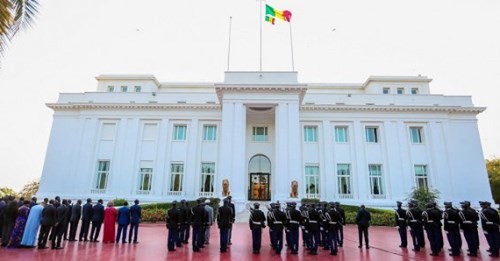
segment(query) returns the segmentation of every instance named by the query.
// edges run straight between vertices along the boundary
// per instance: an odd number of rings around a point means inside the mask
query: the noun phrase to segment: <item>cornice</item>
[[[48,103],[45,105],[55,111],[60,110],[87,110],[110,109],[125,109],[148,110],[221,110],[221,106],[217,104],[167,104],[149,103],[145,104],[133,103],[69,103],[65,104],[53,103]]]
[[[242,84],[216,84],[216,93],[220,103],[222,104],[223,96],[224,92],[237,93],[295,93],[299,94],[299,100],[301,104],[307,90],[307,85],[303,84],[284,84],[282,85],[278,84],[266,85],[262,85],[248,84],[250,85]]]
[[[486,110],[486,107],[470,107],[448,106],[398,106],[364,105],[304,105],[299,109],[302,111],[362,111],[385,112],[435,112],[458,113],[468,113],[477,114],[481,113]]]

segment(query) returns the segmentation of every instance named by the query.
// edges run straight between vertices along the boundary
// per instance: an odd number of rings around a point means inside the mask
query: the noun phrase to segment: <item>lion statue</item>
[[[298,181],[294,180],[291,183],[291,190],[290,197],[293,198],[297,198],[298,196]]]
[[[222,196],[225,197],[229,196],[230,195],[229,186],[229,180],[227,179],[223,179],[222,182]]]

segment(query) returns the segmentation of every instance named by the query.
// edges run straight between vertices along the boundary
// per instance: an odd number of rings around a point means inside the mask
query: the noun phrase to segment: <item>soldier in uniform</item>
[[[289,215],[289,211],[291,207],[289,202],[286,203],[286,208],[284,212],[286,216],[287,220],[286,224],[285,222],[284,225],[285,237],[285,241],[287,248],[288,249],[286,250],[291,249],[290,236],[290,230],[287,224],[290,218]]]
[[[284,224],[285,224],[287,220],[286,215],[282,210],[281,212],[280,205],[275,203],[275,207],[273,211],[273,216],[274,218],[272,222],[272,228],[275,240],[275,253],[277,254],[281,254],[281,251],[283,247],[283,234]]]
[[[177,207],[177,201],[173,201],[172,206],[170,210],[168,210],[166,220],[166,224],[168,231],[168,251],[175,251],[175,248],[177,241],[179,233],[179,224],[180,226],[179,219],[179,210]]]
[[[442,217],[440,211],[434,207],[434,203],[429,203],[426,205],[427,209],[422,214],[425,229],[427,233],[428,239],[430,243],[432,253],[429,255],[434,256],[438,256],[441,249],[441,242],[439,238],[439,232],[441,229],[441,221]]]
[[[179,225],[178,236],[176,244],[177,247],[181,247],[183,242],[185,238],[186,224],[186,218],[187,214],[185,210],[185,200],[181,200],[180,204],[178,208],[178,221]]]
[[[311,206],[308,211],[309,220],[308,225],[306,229],[309,231],[310,235],[309,239],[310,241],[311,248],[309,254],[313,255],[317,255],[318,253],[317,248],[318,250],[318,245],[320,237],[320,227],[319,227],[321,219],[320,216],[315,207],[315,204],[311,204]]]
[[[301,212],[296,209],[296,202],[292,202],[288,204],[290,206],[287,212],[287,216],[288,220],[286,225],[289,231],[289,246],[291,250],[291,254],[294,255],[298,254],[299,240],[299,228],[302,218]]]
[[[477,222],[479,218],[477,213],[474,209],[470,208],[470,201],[465,201],[460,203],[463,209],[459,212],[460,222],[460,227],[461,227],[468,246],[468,252],[469,250],[468,256],[477,256],[478,243],[474,234],[475,232],[477,235]]]
[[[231,242],[232,236],[232,231],[233,225],[235,221],[236,214],[235,210],[235,206],[232,202],[232,196],[228,196],[227,198],[229,201],[229,205],[228,205],[232,210],[231,222],[229,232],[229,238],[228,245],[232,245],[232,240]]]
[[[255,204],[254,202],[254,208],[250,210],[249,225],[252,232],[252,241],[253,253],[255,254],[259,254],[260,252],[262,236],[262,229],[265,228],[265,222],[266,218],[263,212],[259,209],[260,205],[257,201]]]
[[[323,246],[324,251],[325,250],[329,250],[328,246],[327,233],[328,223],[326,219],[325,213],[327,212],[326,202],[319,202],[317,210],[320,216],[320,224],[319,222],[320,228],[320,235],[319,246]]]
[[[417,251],[418,252],[422,246],[422,245],[426,245],[422,242],[424,240],[422,230],[422,211],[418,208],[417,203],[417,202],[413,200],[408,203],[409,208],[406,214],[407,220],[410,227],[410,234],[412,238],[413,246],[414,246],[413,251]]]
[[[274,203],[270,203],[267,214],[267,222],[269,229],[269,234],[271,247],[274,251],[276,248],[276,242],[275,235],[273,231],[274,212],[273,211],[275,207],[276,204]]]
[[[220,252],[223,253],[227,252],[227,248],[229,240],[229,231],[231,227],[233,215],[233,211],[231,207],[229,206],[230,202],[231,201],[227,198],[223,200],[223,206],[218,209],[218,213],[217,222],[220,232]]]
[[[500,218],[497,210],[493,209],[490,202],[479,202],[482,209],[480,213],[481,220],[483,229],[489,245],[490,247],[490,252],[491,252],[489,256],[495,257],[499,257],[500,239],[500,234],[499,230]]]
[[[398,228],[399,233],[401,241],[401,244],[398,246],[402,248],[407,248],[407,225],[408,227],[406,220],[406,210],[402,208],[402,202],[398,201],[397,201],[397,208],[395,211],[395,221]]]
[[[335,210],[339,213],[341,220],[340,218],[340,223],[338,229],[338,246],[341,247],[343,246],[343,237],[344,239],[343,232],[343,228],[346,219],[345,212],[340,206],[340,202],[336,201],[338,202],[335,202]]]
[[[307,210],[308,208],[307,204],[302,204],[299,210],[301,213],[301,220],[302,240],[302,244],[306,249],[310,249],[309,244],[309,234],[307,229],[306,228],[307,224],[308,226],[308,214]]]
[[[330,250],[330,255],[337,255],[338,245],[338,240],[339,242],[338,236],[339,232],[338,231],[340,224],[341,217],[339,212],[335,210],[335,203],[331,201],[330,205],[330,209],[327,213],[326,211],[325,215],[328,227],[328,243]]]
[[[182,243],[187,245],[190,237],[190,230],[192,218],[192,213],[191,208],[186,200],[181,200],[181,202],[183,206],[182,210],[185,214],[184,228],[183,229],[181,228],[183,230],[184,236],[182,239]]]
[[[460,256],[460,250],[462,246],[462,242],[459,229],[459,211],[452,207],[452,202],[444,202],[445,210],[443,214],[444,224],[444,230],[446,231],[447,237],[451,250],[450,256]]]
[[[193,225],[192,234],[193,234],[192,239],[192,244],[193,252],[199,252],[202,246],[204,234],[202,234],[203,232],[202,228],[207,221],[208,219],[208,215],[205,209],[202,205],[202,203],[201,199],[197,199],[197,205],[191,209],[192,219],[192,227]]]

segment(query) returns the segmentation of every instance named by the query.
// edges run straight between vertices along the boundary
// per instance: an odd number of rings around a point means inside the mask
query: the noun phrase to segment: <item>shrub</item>
[[[314,198],[302,198],[301,201],[302,204],[310,203],[314,203],[315,204],[320,202],[320,199]]]
[[[172,206],[171,202],[163,202],[159,203],[156,203],[141,205],[142,211],[142,222],[149,222],[153,223],[158,222],[166,222],[166,214],[167,210],[171,208]],[[214,208],[214,213],[217,213],[220,201],[220,198],[208,198],[210,201],[210,206]],[[192,207],[197,205],[197,201],[188,201],[188,206]],[[206,198],[202,198],[202,202],[206,200]]]
[[[419,188],[414,187],[410,192],[407,198],[407,201],[415,200],[418,201],[418,205],[421,209],[425,209],[426,204],[430,202],[437,202],[440,193],[437,189],[421,187]]]
[[[115,207],[123,206],[123,203],[128,201],[126,199],[118,198],[117,198],[113,200],[113,203]]]

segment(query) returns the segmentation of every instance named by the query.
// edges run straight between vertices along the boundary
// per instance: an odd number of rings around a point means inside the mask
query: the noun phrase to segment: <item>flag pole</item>
[[[290,37],[291,54],[292,70],[293,72],[294,70],[294,61],[293,46],[292,29],[292,25],[291,21],[289,21]]]
[[[230,58],[231,42],[231,30],[232,20],[232,16],[230,16],[229,19],[229,35],[228,52],[227,69],[228,72],[230,68]]]
[[[259,30],[260,36],[260,52],[259,67],[259,71],[262,72],[262,2],[265,0],[259,0],[260,4],[260,11],[259,20],[260,32]]]

